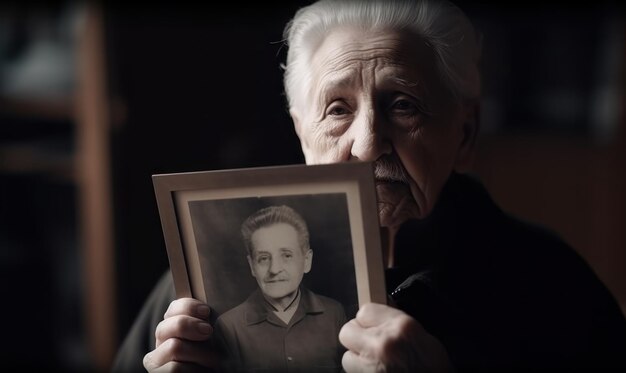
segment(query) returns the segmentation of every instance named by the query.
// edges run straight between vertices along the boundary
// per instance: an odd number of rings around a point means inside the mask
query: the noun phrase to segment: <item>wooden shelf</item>
[[[74,122],[76,116],[75,103],[73,98],[65,97],[45,98],[12,97],[0,94],[0,113],[13,116],[20,118],[25,118],[40,119],[43,121],[63,121]]]
[[[75,172],[75,161],[72,152],[59,146],[58,141],[53,140],[46,143],[41,141],[35,142],[17,143],[13,143],[6,145],[0,145],[0,172],[4,173],[41,175],[62,181],[72,183],[76,181]]]

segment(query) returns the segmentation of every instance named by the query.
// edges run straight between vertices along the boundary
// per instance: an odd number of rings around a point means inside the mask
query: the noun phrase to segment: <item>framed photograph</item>
[[[333,299],[342,304],[348,319],[353,318],[360,305],[368,302],[387,303],[372,163],[356,162],[324,165],[295,165],[153,175],[153,183],[177,297],[191,297],[205,301],[220,315],[241,304],[260,288],[268,299],[280,299],[281,291],[288,292],[290,286],[305,288],[316,294]],[[283,230],[271,230],[258,224],[263,219],[283,224]],[[304,228],[291,228],[289,221],[280,220],[283,215],[296,216]],[[295,230],[293,245],[300,246],[303,251],[289,251],[291,229]],[[273,245],[277,245],[279,252],[273,252]],[[273,242],[283,239],[288,242]]]

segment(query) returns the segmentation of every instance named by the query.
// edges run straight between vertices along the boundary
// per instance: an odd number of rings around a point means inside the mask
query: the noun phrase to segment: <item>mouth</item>
[[[285,279],[274,279],[272,280],[266,280],[265,283],[270,284],[282,282],[288,281]]]
[[[407,186],[409,185],[407,181],[406,180],[402,180],[386,178],[376,178],[375,181],[376,186],[381,185],[396,185],[400,186],[403,185]]]
[[[410,183],[406,180],[395,179],[387,178],[375,178],[375,186],[379,192],[388,190],[403,191],[408,191],[410,194]]]

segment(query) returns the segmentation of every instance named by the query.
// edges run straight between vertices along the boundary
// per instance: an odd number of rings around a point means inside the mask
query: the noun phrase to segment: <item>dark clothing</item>
[[[298,372],[339,372],[341,368],[341,358],[345,350],[338,341],[338,333],[347,320],[343,307],[339,302],[302,288],[301,297],[297,309],[288,325],[278,318],[266,305],[262,293],[258,289],[243,303],[221,315],[217,320],[214,333],[215,341],[226,354],[228,370],[241,371]]]
[[[159,280],[154,288],[149,295],[132,326],[122,343],[119,349],[112,368],[112,372],[118,372],[122,373],[131,372],[146,372],[143,366],[143,356],[155,348],[156,344],[155,330],[159,322],[163,320],[164,315],[172,301],[176,299],[173,281],[170,271],[166,271]]]
[[[436,208],[428,218],[404,224],[397,236],[397,262],[402,266],[386,273],[387,286],[399,308],[416,318],[432,334],[441,340],[459,371],[517,371],[521,372],[626,371],[626,321],[616,301],[583,259],[563,241],[545,230],[516,220],[502,212],[493,202],[480,184],[467,176],[453,174],[443,190]]]
[[[559,238],[543,229],[517,220],[502,212],[493,202],[480,184],[468,176],[453,174],[442,191],[434,210],[427,219],[407,221],[397,235],[396,251],[398,267],[386,271],[386,285],[397,307],[414,317],[445,346],[456,368],[460,372],[607,371],[626,372],[626,322],[615,299],[584,260]],[[119,369],[141,367],[142,356],[154,345],[154,329],[173,297],[171,280],[162,282],[152,295],[143,311],[120,352],[118,363],[133,361],[134,365],[115,365]],[[137,342],[145,343],[139,349]],[[141,353],[131,356],[136,351]]]

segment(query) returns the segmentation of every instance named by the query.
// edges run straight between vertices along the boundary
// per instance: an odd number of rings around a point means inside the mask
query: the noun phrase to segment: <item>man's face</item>
[[[312,251],[303,252],[300,246],[295,228],[289,224],[283,223],[277,223],[257,230],[252,234],[251,239],[253,250],[252,256],[247,256],[251,271],[263,293],[268,297],[279,303],[284,299],[289,299],[297,289],[305,273],[310,272],[312,257]]]
[[[382,226],[392,227],[397,226],[409,218],[422,218],[430,213],[442,187],[453,168],[467,156],[468,118],[474,119],[474,107],[458,103],[443,83],[436,68],[433,52],[422,40],[409,33],[387,32],[364,32],[347,28],[333,31],[315,52],[311,60],[311,88],[305,108],[292,108],[291,112],[307,163],[311,164],[340,162],[353,160],[376,161],[376,175],[380,222]]]

